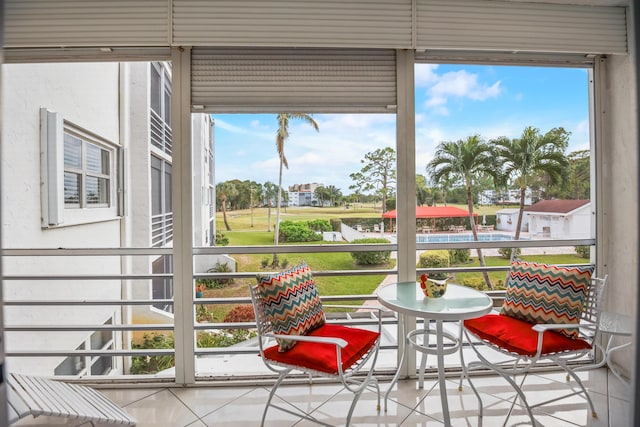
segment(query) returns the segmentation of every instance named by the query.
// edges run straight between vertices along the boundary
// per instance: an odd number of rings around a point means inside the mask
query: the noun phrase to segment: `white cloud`
[[[417,66],[415,75],[416,83],[416,87],[426,87],[427,98],[424,104],[425,108],[431,109],[433,113],[444,116],[449,115],[449,111],[446,105],[450,98],[465,98],[477,101],[483,101],[492,98],[498,97],[503,91],[500,79],[491,84],[483,83],[479,81],[479,75],[465,70],[452,71],[439,75],[436,73],[437,69],[437,65],[426,64]]]
[[[584,119],[577,124],[571,131],[571,135],[569,143],[568,151],[570,152],[580,150],[586,150],[590,149],[590,125],[588,119]]]
[[[438,64],[421,64],[415,67],[414,78],[416,88],[417,87],[425,87],[429,86],[438,80],[439,76],[434,72],[438,69]]]
[[[290,127],[290,136],[285,145],[285,152],[290,168],[283,171],[283,186],[287,187],[295,183],[318,182],[338,187],[346,194],[351,192],[348,187],[353,184],[348,175],[358,171],[363,167],[361,161],[366,153],[388,146],[395,148],[396,131],[394,114],[319,114],[313,116],[319,126],[319,133],[303,121],[292,121]],[[221,143],[236,145],[238,150],[247,152],[244,168],[235,166],[238,157],[219,157],[216,162],[217,181],[222,181],[235,178],[254,180],[258,182],[277,182],[278,176],[279,162],[274,145],[259,146],[259,153],[246,148],[247,139],[242,135]],[[270,135],[270,140],[275,141],[274,135]],[[252,155],[256,161],[248,160]]]
[[[478,75],[470,73],[465,70],[460,70],[446,73],[439,77],[437,81],[427,92],[433,97],[445,97],[449,96],[462,97],[466,97],[476,100],[483,100],[495,97],[500,94],[500,80],[490,86],[485,84],[478,83]]]

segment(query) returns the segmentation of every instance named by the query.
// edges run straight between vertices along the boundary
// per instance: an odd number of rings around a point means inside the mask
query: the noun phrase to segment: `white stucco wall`
[[[590,205],[585,205],[568,215],[548,213],[544,213],[528,212],[529,232],[531,236],[546,237],[553,239],[568,239],[591,238],[591,222],[592,218]],[[548,233],[544,230],[548,227]]]
[[[517,226],[518,214],[519,216],[518,210],[504,209],[506,210],[500,210],[496,212],[496,230],[515,232]],[[525,212],[523,216],[521,227],[521,231],[528,231],[528,213]]]
[[[119,247],[120,243],[120,222],[116,216],[109,221],[45,229],[41,229],[40,172],[40,107],[62,114],[65,119],[116,144],[120,143],[119,124],[118,65],[110,63],[78,64],[49,64],[3,65],[2,170],[2,219],[3,247],[8,248],[28,247],[37,248]],[[4,299],[50,299],[99,299],[120,298],[121,289],[119,281],[59,280],[55,281],[5,281]],[[33,274],[44,275],[120,273],[120,260],[116,257],[82,257],[81,261],[68,257],[5,257],[4,262],[5,274]],[[79,306],[75,307],[5,307],[5,324],[101,324],[111,316],[119,316],[114,307]],[[6,332],[6,350],[29,349],[75,349],[90,332],[54,333],[40,332],[16,333]],[[50,375],[63,358],[35,358],[9,361],[10,370]]]

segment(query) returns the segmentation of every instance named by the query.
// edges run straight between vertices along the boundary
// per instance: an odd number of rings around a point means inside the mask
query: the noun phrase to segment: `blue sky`
[[[425,175],[425,167],[440,142],[456,140],[477,133],[487,140],[500,136],[518,138],[526,126],[536,126],[544,133],[555,127],[563,127],[571,133],[569,151],[589,149],[588,102],[588,74],[586,69],[498,66],[446,65],[420,64],[416,66],[416,172]],[[321,130],[316,132],[304,122],[291,122],[290,137],[284,148],[290,167],[284,170],[283,188],[298,183],[316,182],[340,188],[345,195],[351,193],[349,174],[360,170],[365,153],[388,146],[395,147],[395,114],[313,114]],[[272,114],[214,114],[216,150],[216,183],[232,179],[278,182],[278,158],[275,147],[276,117]]]

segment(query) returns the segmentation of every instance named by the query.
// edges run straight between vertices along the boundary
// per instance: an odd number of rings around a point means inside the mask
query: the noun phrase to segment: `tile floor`
[[[123,407],[138,420],[138,427],[185,426],[220,426],[247,427],[259,426],[268,391],[266,387],[193,387],[195,388],[105,389],[100,390]],[[535,409],[534,414],[539,426],[600,426],[621,427],[630,426],[631,405],[635,400],[631,395],[631,388],[621,382],[605,368],[579,373],[590,392],[598,413],[598,418],[592,418],[584,398],[576,396]],[[443,426],[443,421],[438,387],[435,380],[426,381],[424,389],[418,389],[416,380],[401,380],[391,392],[387,410],[376,413],[375,393],[364,393],[357,405],[352,420],[352,426]],[[456,378],[450,378],[446,383],[453,426],[514,426],[531,425],[526,412],[515,400],[515,394],[503,379],[493,376],[476,376],[473,381],[482,394],[484,411],[483,422],[479,424],[477,399],[467,384],[460,393]],[[314,413],[317,418],[332,425],[343,425],[352,395],[334,384],[315,384],[311,386],[290,385],[281,387],[280,396],[282,404],[296,404],[305,408],[318,407]],[[562,373],[554,372],[527,376],[524,382],[524,389],[531,404],[544,401],[569,388]],[[274,427],[317,425],[307,422],[298,422],[292,415],[270,408],[265,426]],[[62,419],[39,417],[20,420],[17,426],[76,425],[89,426]],[[383,395],[390,382],[381,382]]]

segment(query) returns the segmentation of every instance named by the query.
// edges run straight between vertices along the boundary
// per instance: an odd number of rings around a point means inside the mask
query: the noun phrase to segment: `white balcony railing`
[[[153,307],[158,304],[167,304],[194,314],[191,324],[180,330],[192,330],[197,334],[206,331],[229,331],[252,328],[254,323],[196,322],[195,315],[199,306],[214,306],[250,304],[249,297],[192,298],[183,304],[177,299],[152,299],[149,290],[153,278],[172,279],[176,289],[188,286],[192,291],[197,278],[214,278],[253,279],[259,271],[222,272],[195,274],[192,282],[177,287],[172,274],[149,274],[150,260],[174,253],[172,248],[17,249],[6,248],[3,255],[8,268],[4,276],[6,353],[11,368],[19,370],[29,366],[67,366],[76,364],[79,371],[73,376],[90,377],[93,382],[108,381],[172,381],[175,374],[171,362],[152,375],[130,375],[135,360],[174,357],[178,351],[194,359],[197,380],[226,379],[254,379],[270,375],[262,371],[256,348],[248,343],[224,347],[202,347],[186,348],[185,342],[192,342],[181,337],[172,316]],[[301,245],[293,246],[205,247],[193,248],[193,256],[265,254],[331,253],[397,249],[395,244],[376,245]],[[418,250],[441,249],[518,247],[522,248],[594,245],[594,239],[556,241],[466,242],[427,244],[417,244]],[[76,260],[77,267],[107,259],[116,260],[90,274],[59,270],[55,261],[59,256]],[[144,334],[175,334],[173,348],[152,347],[142,348],[132,344]],[[398,272],[394,269],[313,271],[315,277],[375,275],[393,275]],[[386,330],[391,332],[383,342],[382,350],[395,353],[397,347],[396,326],[399,320],[395,314],[390,313],[382,319]],[[331,322],[350,325],[372,325],[378,322],[368,314],[354,313],[346,317],[330,318]],[[507,271],[508,266],[496,267],[462,267],[435,269],[418,269],[418,274],[422,272],[451,272]],[[375,303],[375,294],[325,296],[322,301],[359,301],[363,304]],[[113,366],[106,377],[103,372],[91,372],[86,363],[78,363],[80,357],[99,367]],[[233,370],[233,375],[216,367],[231,366],[236,358],[242,361],[244,371]],[[396,357],[386,357],[389,363],[377,365],[381,371],[394,372]],[[493,291],[492,295],[498,306],[501,293]],[[101,313],[110,315],[108,322],[96,315]]]

